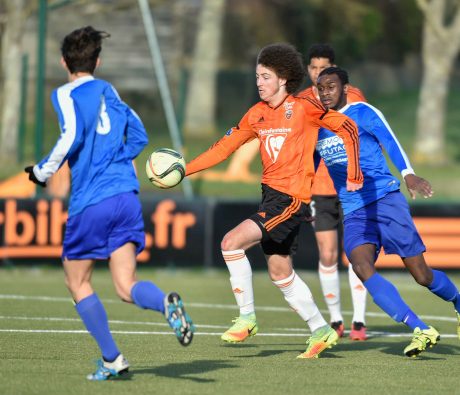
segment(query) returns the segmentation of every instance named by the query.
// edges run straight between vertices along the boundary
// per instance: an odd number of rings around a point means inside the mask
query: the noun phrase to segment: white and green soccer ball
[[[182,155],[178,152],[172,149],[166,148],[161,148],[152,152],[146,162],[146,172],[150,182],[155,186],[164,189],[172,188],[181,182],[185,175],[185,161]]]

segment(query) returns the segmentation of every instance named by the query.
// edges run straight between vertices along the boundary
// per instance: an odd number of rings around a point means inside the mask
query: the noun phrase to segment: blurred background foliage
[[[437,3],[444,5],[445,23],[454,23],[458,16],[459,0],[349,0],[345,2],[338,0],[222,0],[222,17],[218,26],[220,30],[215,64],[207,76],[216,79],[213,107],[208,110],[199,110],[200,93],[188,98],[195,65],[199,33],[203,26],[202,12],[214,0],[149,0],[179,126],[183,137],[183,152],[188,160],[203,151],[241,118],[250,106],[258,100],[254,75],[255,58],[260,48],[269,43],[285,41],[293,43],[305,56],[310,44],[321,42],[332,44],[336,52],[336,63],[348,69],[353,84],[361,88],[370,103],[382,110],[408,153],[413,158],[417,113],[420,106],[420,88],[423,76],[423,31],[426,18],[420,9],[420,4],[431,6]],[[65,74],[58,64],[60,40],[71,30],[89,24],[111,33],[111,38],[105,42],[102,57],[103,63],[96,76],[109,80],[119,91],[123,99],[140,113],[150,135],[150,144],[137,161],[142,187],[145,191],[164,192],[152,189],[143,173],[145,159],[150,151],[161,146],[172,146],[138,3],[134,0],[88,0],[50,1],[48,5],[48,14],[46,38],[45,115],[44,153],[52,147],[59,132],[49,99],[50,91],[65,82]],[[34,95],[35,89],[39,0],[0,0],[0,24],[2,59],[0,78],[0,106],[4,106],[12,95],[6,89],[6,66],[10,60],[5,54],[8,23],[12,8],[22,15],[23,30],[18,39],[21,53],[28,56],[28,89],[25,138],[19,144],[25,155],[22,162],[0,158],[0,180],[21,171],[23,166],[34,161]],[[437,199],[459,201],[460,179],[460,135],[459,130],[460,74],[457,53],[448,83],[448,99],[445,105],[445,154],[436,154],[439,164],[421,162],[415,167],[418,173],[433,182]],[[258,198],[260,187],[257,183],[226,183],[193,180],[195,194],[239,198]],[[202,133],[186,134],[187,104],[195,114],[206,112],[213,123],[210,131],[203,127]],[[253,172],[261,170],[257,159],[250,165]],[[205,50],[212,51],[212,37],[208,37]],[[182,193],[179,188],[165,193]],[[305,87],[311,83],[306,78]]]

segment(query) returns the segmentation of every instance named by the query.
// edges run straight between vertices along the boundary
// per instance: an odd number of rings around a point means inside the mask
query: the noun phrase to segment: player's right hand
[[[348,180],[347,179],[346,187],[348,192],[352,192],[360,190],[363,186],[363,182],[360,183],[352,182]]]
[[[46,187],[46,182],[41,182],[43,181],[38,180],[34,173],[33,168],[33,166],[29,166],[24,169],[24,170],[29,176],[29,180],[38,185],[42,187]]]

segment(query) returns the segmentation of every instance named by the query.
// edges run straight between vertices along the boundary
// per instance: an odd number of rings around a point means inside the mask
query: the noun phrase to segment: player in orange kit
[[[307,342],[307,350],[298,357],[303,358],[313,358],[337,342],[338,335],[325,321],[314,302],[309,288],[293,270],[292,255],[296,249],[299,226],[310,216],[311,185],[315,173],[313,157],[319,127],[324,126],[338,134],[344,140],[348,161],[347,191],[355,191],[363,187],[358,154],[359,148],[356,126],[350,119],[335,111],[326,111],[320,103],[309,98],[299,98],[292,95],[301,86],[305,73],[301,54],[290,44],[272,44],[262,49],[257,58],[256,77],[258,90],[261,101],[248,110],[237,126],[228,130],[226,134],[206,151],[186,165],[187,176],[211,167],[229,157],[239,146],[258,138],[263,169],[262,176],[262,200],[258,211],[226,234],[221,243],[222,253],[230,273],[230,280],[240,313],[233,326],[222,335],[222,341],[238,343],[256,334],[258,330],[255,314],[251,266],[245,254],[246,250],[259,243],[265,254],[271,279],[282,292],[287,302],[309,326],[312,335]]]
[[[334,186],[322,159],[317,170],[312,190],[312,212],[315,219],[314,226],[319,253],[319,259],[318,272],[323,293],[330,315],[331,326],[337,331],[341,338],[344,333],[344,327],[340,299],[340,286],[338,266],[339,244],[338,230],[342,222],[341,206]],[[327,44],[314,44],[309,49],[307,58],[309,62],[307,69],[312,85],[298,94],[298,96],[320,101],[316,84],[321,71],[334,65],[335,57],[333,48]],[[352,325],[350,335],[351,340],[367,340],[365,321],[365,312],[367,291],[349,264],[348,274],[352,297],[353,309]],[[358,88],[348,85],[347,98],[347,103],[358,102],[367,102],[364,96]]]

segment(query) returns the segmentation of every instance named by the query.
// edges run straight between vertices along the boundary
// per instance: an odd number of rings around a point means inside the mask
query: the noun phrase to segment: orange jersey
[[[316,173],[312,189],[312,195],[322,195],[329,196],[336,195],[336,191],[332,180],[329,175],[327,168],[323,160],[321,160],[316,172]],[[366,102],[366,99],[360,89],[349,85],[347,95],[347,103],[349,103],[361,101]],[[319,101],[319,97],[317,96],[316,89],[313,89],[313,86],[310,87],[304,90],[297,94],[297,96],[305,98],[310,98]]]
[[[311,199],[311,185],[315,174],[313,156],[317,140],[319,127],[324,127],[337,133],[344,141],[348,159],[348,179],[353,182],[361,183],[363,179],[359,164],[359,144],[357,127],[353,120],[342,114],[333,110],[327,111],[315,100],[308,98],[300,98],[289,95],[280,105],[275,108],[270,107],[267,103],[262,101],[253,106],[245,115],[237,126],[230,129],[223,138],[218,141],[206,151],[186,165],[186,176],[216,165],[227,158],[243,144],[256,138],[259,139],[260,154],[263,169],[261,182],[274,189],[299,199],[304,202],[309,203]]]

